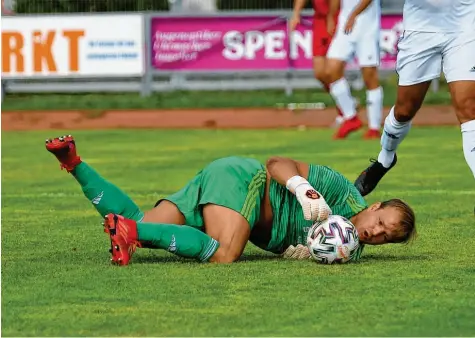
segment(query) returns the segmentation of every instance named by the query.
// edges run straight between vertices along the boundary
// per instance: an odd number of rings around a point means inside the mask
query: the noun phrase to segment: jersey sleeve
[[[309,170],[308,181],[316,190],[320,192],[335,215],[339,215],[349,219],[367,207],[367,203],[352,183],[340,173],[326,166],[314,165],[310,165]]]
[[[364,249],[364,244],[360,243],[358,247],[354,253],[352,255],[351,261],[355,261],[355,262],[360,260],[362,253]]]

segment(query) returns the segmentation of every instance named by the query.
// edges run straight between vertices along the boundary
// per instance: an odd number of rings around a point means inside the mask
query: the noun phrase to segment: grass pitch
[[[60,171],[56,159],[44,150],[44,139],[63,134],[47,132],[2,132],[2,336],[403,336],[475,336],[475,255],[473,250],[475,186],[473,178],[463,158],[459,127],[447,128],[414,128],[400,149],[398,164],[369,198],[369,202],[399,196],[412,204],[417,214],[419,238],[411,245],[391,245],[366,248],[361,262],[342,266],[321,266],[314,263],[281,260],[250,245],[239,263],[227,265],[201,264],[179,258],[160,250],[139,250],[128,267],[121,268],[109,265],[109,242],[100,225],[101,218],[82,194],[78,184],[64,171]],[[329,130],[233,131],[95,131],[75,133],[80,155],[104,176],[127,192],[144,210],[151,207],[157,199],[182,187],[196,172],[213,159],[229,155],[243,155],[264,160],[271,155],[281,155],[332,166],[353,180],[379,150],[379,142],[364,142],[356,135],[348,141],[332,142]]]

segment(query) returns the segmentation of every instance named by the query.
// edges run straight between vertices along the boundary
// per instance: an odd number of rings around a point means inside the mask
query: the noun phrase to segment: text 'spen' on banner
[[[285,70],[290,68],[306,70],[312,70],[312,53],[313,33],[311,25],[300,25],[289,40],[286,18],[274,16],[251,17],[243,16],[232,16],[230,17],[194,18],[190,17],[182,18],[178,17],[168,18],[158,17],[152,19],[152,63],[154,68],[164,70],[185,70],[189,71],[224,70]],[[380,46],[381,54],[381,69],[394,69],[396,60],[397,44],[402,28],[402,15],[383,15],[381,22]],[[357,69],[356,59],[348,63],[348,69]],[[301,22],[311,22],[311,17],[305,18]]]

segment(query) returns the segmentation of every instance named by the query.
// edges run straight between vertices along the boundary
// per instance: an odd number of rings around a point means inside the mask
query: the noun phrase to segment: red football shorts
[[[333,37],[327,33],[327,27],[326,18],[314,18],[313,23],[313,57],[325,57],[329,48],[332,38]]]

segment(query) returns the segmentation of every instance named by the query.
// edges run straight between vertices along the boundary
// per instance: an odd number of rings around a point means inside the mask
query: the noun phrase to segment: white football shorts
[[[399,77],[399,85],[404,86],[412,85],[432,80],[440,77],[441,71],[443,71],[447,82],[461,81],[466,80],[475,81],[475,33],[451,33],[431,32],[405,31],[398,42],[398,49],[396,70]]]
[[[360,67],[377,67],[380,63],[379,31],[368,34],[355,34],[356,32],[347,35],[339,29],[333,38],[327,54],[327,58],[350,62],[355,56]]]

